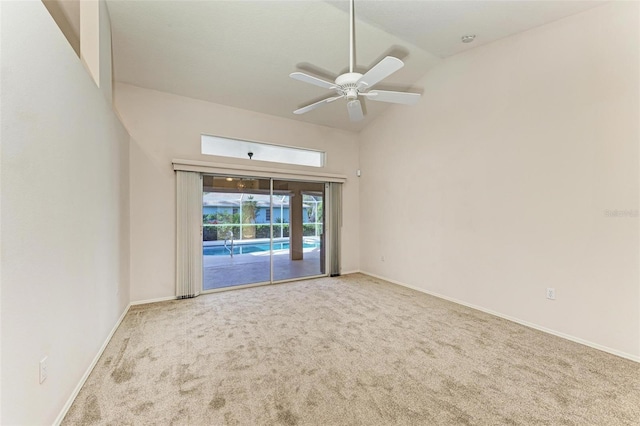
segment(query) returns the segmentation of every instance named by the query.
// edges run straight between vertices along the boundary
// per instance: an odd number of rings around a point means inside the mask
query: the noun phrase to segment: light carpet
[[[65,418],[64,425],[114,424],[248,425],[640,425],[640,364],[506,321],[490,315],[360,274],[341,277],[318,279],[204,295],[194,299],[156,303],[131,308]]]

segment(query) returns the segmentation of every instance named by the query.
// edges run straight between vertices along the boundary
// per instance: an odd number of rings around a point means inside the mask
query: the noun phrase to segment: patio
[[[203,290],[209,290],[255,283],[270,282],[270,257],[268,251],[248,254],[237,254],[232,257],[228,255],[218,256],[203,256]],[[273,280],[278,281],[318,275],[322,274],[320,266],[320,251],[317,247],[310,249],[304,249],[304,260],[290,260],[289,250],[278,250],[273,252]]]

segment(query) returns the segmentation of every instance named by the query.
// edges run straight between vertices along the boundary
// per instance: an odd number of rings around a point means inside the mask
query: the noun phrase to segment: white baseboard
[[[346,275],[351,274],[360,273],[360,270],[352,270],[350,271],[341,271],[341,275]]]
[[[55,426],[59,426],[63,420],[89,376],[93,370],[114,334],[118,328],[131,307],[130,303],[124,310],[118,320],[105,340],[103,344],[91,363],[80,380],[78,384],[65,404],[53,424]]]
[[[162,302],[172,300],[177,300],[176,296],[167,296],[169,297],[165,297],[150,299],[142,300],[138,301],[134,301],[130,303],[130,306],[140,305],[152,303]]]
[[[493,315],[519,324],[540,331],[578,343],[599,350],[633,361],[640,363],[640,356],[638,356],[614,349],[592,342],[567,334],[543,327],[536,324],[521,320],[517,318],[506,315],[453,298],[400,282],[395,280],[365,271],[360,271],[360,273],[424,293],[436,297],[461,305]]]

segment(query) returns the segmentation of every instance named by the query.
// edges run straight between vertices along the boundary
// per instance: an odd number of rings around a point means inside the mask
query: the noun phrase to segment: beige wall
[[[101,73],[100,60],[100,31],[99,27],[100,17],[100,3],[96,0],[84,0],[80,2],[80,56],[88,71],[93,78],[96,85],[100,86],[101,80],[100,71]]]
[[[416,108],[394,107],[360,134],[361,270],[488,310],[640,360],[639,217],[607,217],[606,211],[620,210],[638,212],[639,98],[639,3],[617,2],[451,57],[428,73],[416,86],[424,88],[424,98]],[[552,301],[545,299],[545,288],[555,287],[558,299]]]
[[[2,424],[52,424],[73,392],[129,302],[128,174],[128,134],[41,2],[1,2],[1,106],[2,110],[1,205],[1,352]],[[48,379],[40,385],[38,378],[39,361],[46,355],[48,359]]]
[[[327,154],[326,171],[348,175],[348,180],[344,187],[344,210],[342,271],[348,272],[359,269],[358,179],[354,176],[358,165],[357,136],[352,133],[220,105],[118,83],[115,88],[115,104],[131,136],[130,166],[131,178],[131,301],[138,301],[175,296],[175,177],[172,166],[172,159],[182,159],[317,171],[317,168],[297,167],[256,161],[218,158],[200,154],[200,134],[206,134],[324,150]]]
[[[173,296],[175,272],[175,190],[171,159],[212,160],[199,154],[201,133],[327,150],[329,171],[349,175],[344,194],[343,272],[360,269],[640,360],[640,349],[639,202],[639,4],[615,3],[449,58],[423,78],[424,98],[416,108],[394,107],[359,135],[125,85],[116,86],[116,103],[132,136],[127,134],[41,2],[0,2],[1,52],[0,263],[0,424],[50,424],[56,418],[130,300],[136,301]],[[110,87],[105,6],[101,2],[100,61],[101,88],[109,100]],[[38,361],[49,356],[49,379],[38,385]],[[548,301],[544,296],[546,287],[555,287],[558,300]],[[260,165],[255,161],[214,159],[242,165]],[[632,217],[606,215],[613,211],[632,212]],[[363,169],[362,179],[355,178],[355,169]]]
[[[99,27],[99,68],[100,82],[99,86],[108,102],[111,104],[113,103],[113,85],[112,62],[112,50],[111,23],[108,9],[105,0],[99,0],[99,19],[98,23]]]
[[[78,56],[80,56],[80,0],[42,0],[45,6],[56,22],[59,27]]]

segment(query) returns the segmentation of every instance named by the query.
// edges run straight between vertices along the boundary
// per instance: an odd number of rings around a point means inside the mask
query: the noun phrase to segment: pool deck
[[[232,257],[228,255],[220,256],[203,256],[203,267],[204,271],[203,282],[203,290],[209,290],[255,283],[270,282],[270,258],[269,251],[238,255]],[[273,255],[274,281],[285,280],[320,275],[320,250],[316,248],[304,249],[304,258],[300,260],[290,260],[288,249],[274,251]]]

